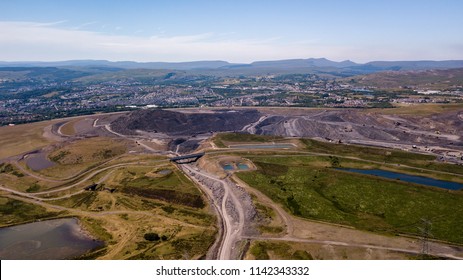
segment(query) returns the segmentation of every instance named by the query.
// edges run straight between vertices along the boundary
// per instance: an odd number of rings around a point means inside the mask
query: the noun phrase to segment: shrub
[[[144,239],[148,241],[159,241],[161,239],[159,235],[156,233],[148,233],[144,234]]]

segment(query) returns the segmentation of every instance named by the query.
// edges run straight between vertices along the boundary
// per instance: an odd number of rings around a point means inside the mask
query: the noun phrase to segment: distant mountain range
[[[369,73],[381,71],[418,70],[442,69],[463,68],[463,60],[429,61],[431,60],[413,61],[374,61],[362,64],[356,63],[349,60],[338,62],[332,61],[325,58],[310,58],[308,59],[294,59],[270,61],[259,61],[246,64],[241,64],[231,63],[224,61],[204,61],[182,62],[171,63],[169,62],[143,62],[123,61],[113,62],[105,60],[75,60],[52,62],[0,62],[0,67],[102,67],[124,69],[159,69],[182,70],[215,70],[266,69],[272,69],[274,70],[283,69],[289,70],[316,69],[337,70],[362,73]]]

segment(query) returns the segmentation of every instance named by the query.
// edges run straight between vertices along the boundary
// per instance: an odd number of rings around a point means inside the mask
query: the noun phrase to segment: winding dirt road
[[[236,252],[235,244],[242,239],[241,236],[245,224],[244,219],[244,212],[239,200],[234,193],[230,190],[231,186],[227,180],[221,179],[213,175],[187,165],[181,165],[187,171],[186,174],[196,182],[208,193],[210,198],[213,202],[222,222],[222,235],[220,238],[221,242],[217,249],[218,253],[216,258],[223,260],[233,259]],[[207,186],[206,186],[196,178],[198,175],[213,181],[219,184],[223,190],[223,197],[218,197],[213,195]],[[237,214],[238,219],[234,218],[233,214]],[[231,212],[236,209],[236,213]]]

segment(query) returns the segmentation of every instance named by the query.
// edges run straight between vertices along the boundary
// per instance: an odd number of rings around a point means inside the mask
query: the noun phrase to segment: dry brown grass
[[[99,137],[75,141],[50,153],[49,158],[58,164],[52,167],[40,171],[41,174],[56,178],[66,178],[93,166],[104,162],[125,153],[127,143],[123,141],[117,141],[110,138]]]
[[[43,147],[51,143],[51,141],[43,136],[43,131],[45,127],[52,124],[57,122],[58,120],[50,121],[18,125],[11,127],[7,126],[3,127],[0,127],[0,159],[3,158],[20,154],[25,152]]]
[[[367,110],[372,112],[376,112],[388,115],[418,115],[425,116],[435,114],[448,112],[463,109],[463,103],[457,103],[455,104],[403,104],[397,105],[399,106],[395,108],[381,109],[375,109]]]
[[[77,119],[77,120],[70,121],[65,124],[61,126],[60,132],[65,135],[72,136],[76,134],[76,132],[74,126],[75,123],[81,119]]]

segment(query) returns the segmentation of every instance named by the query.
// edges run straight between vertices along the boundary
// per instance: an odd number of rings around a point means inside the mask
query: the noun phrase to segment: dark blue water
[[[395,172],[387,171],[376,169],[359,169],[343,168],[339,168],[339,170],[369,175],[373,175],[390,179],[396,179],[401,181],[414,183],[429,186],[442,188],[452,190],[458,190],[463,189],[463,184],[452,182],[434,179],[420,176],[409,175]]]

